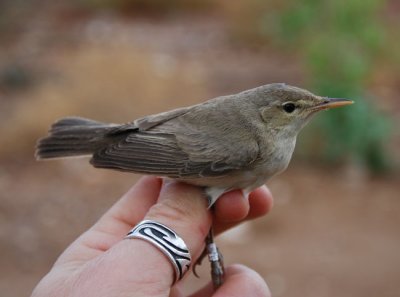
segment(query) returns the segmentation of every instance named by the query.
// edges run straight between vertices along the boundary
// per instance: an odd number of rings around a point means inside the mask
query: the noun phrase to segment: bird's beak
[[[316,111],[334,108],[340,107],[353,104],[354,102],[351,100],[340,98],[329,98],[325,97],[320,99],[323,101],[312,108]]]

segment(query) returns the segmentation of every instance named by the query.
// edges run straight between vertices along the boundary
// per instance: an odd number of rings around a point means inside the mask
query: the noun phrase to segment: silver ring
[[[175,278],[174,283],[181,279],[188,270],[191,264],[191,257],[188,249],[182,238],[181,238],[172,230],[163,224],[150,220],[144,220],[139,223],[126,235],[125,239],[130,239],[137,238],[145,240],[152,244],[165,254],[172,264],[175,272]]]

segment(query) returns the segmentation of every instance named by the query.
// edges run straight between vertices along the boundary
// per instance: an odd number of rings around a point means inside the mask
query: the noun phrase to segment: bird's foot
[[[217,289],[223,284],[224,280],[225,271],[224,268],[223,257],[219,250],[214,242],[207,245],[207,247],[208,255],[211,267],[211,276],[214,288],[215,289]]]
[[[202,261],[207,255],[209,260],[211,268],[211,276],[214,288],[215,289],[219,288],[223,284],[225,272],[224,268],[223,257],[215,243],[213,237],[213,232],[211,228],[205,240],[206,246],[202,253],[196,262],[193,267],[193,272],[196,277],[199,277],[196,271],[196,267],[201,264]]]

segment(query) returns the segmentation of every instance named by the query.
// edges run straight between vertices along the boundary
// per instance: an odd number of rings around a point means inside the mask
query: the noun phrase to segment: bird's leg
[[[211,267],[211,276],[214,288],[215,289],[217,289],[223,284],[224,280],[224,273],[225,275],[223,259],[222,255],[216,245],[214,241],[213,230],[213,228],[211,227],[205,241],[206,245],[206,249]]]
[[[198,277],[196,270],[197,265],[200,265],[203,259],[208,255],[209,260],[211,267],[211,276],[214,288],[215,290],[222,285],[224,281],[224,274],[225,274],[222,254],[219,251],[214,241],[213,229],[211,225],[209,232],[205,240],[205,247],[201,255],[196,262],[193,267],[193,272],[196,277]],[[218,190],[217,193],[213,193],[207,192],[206,188],[206,195],[208,199],[209,210],[212,212],[214,211],[214,204],[217,199],[212,197],[219,197],[224,190]],[[210,188],[207,189],[210,190]]]
[[[201,255],[198,259],[193,267],[193,272],[196,277],[199,277],[196,271],[196,267],[201,264],[202,260],[207,256],[208,256],[210,262],[211,270],[211,276],[214,288],[215,290],[222,285],[224,281],[224,276],[225,272],[224,268],[223,257],[219,250],[214,241],[213,234],[213,230],[211,227],[205,241],[206,245]]]

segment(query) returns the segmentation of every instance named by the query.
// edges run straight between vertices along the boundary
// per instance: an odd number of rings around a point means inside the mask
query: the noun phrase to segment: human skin
[[[202,190],[197,187],[175,182],[170,182],[154,177],[143,177],[118,201],[101,217],[99,221],[71,244],[60,256],[50,271],[40,282],[32,293],[32,297],[69,296],[94,296],[98,297],[105,296],[121,297],[143,296],[152,297],[171,296],[175,297],[182,296],[181,290],[185,278],[173,285],[174,271],[170,262],[157,248],[148,242],[138,239],[123,239],[130,229],[143,219],[154,220],[166,225],[176,232],[185,242],[189,249],[194,263],[204,249],[204,241],[212,223],[216,234],[220,233],[244,221],[265,215],[272,208],[272,195],[265,186],[258,188],[249,194],[249,199],[245,199],[240,191],[232,191],[221,196],[215,205],[215,210],[212,217]],[[228,296],[270,296],[269,290],[263,279],[254,271],[242,265],[227,266],[225,283],[214,293],[211,283],[191,295],[192,297],[207,296],[221,297]]]

